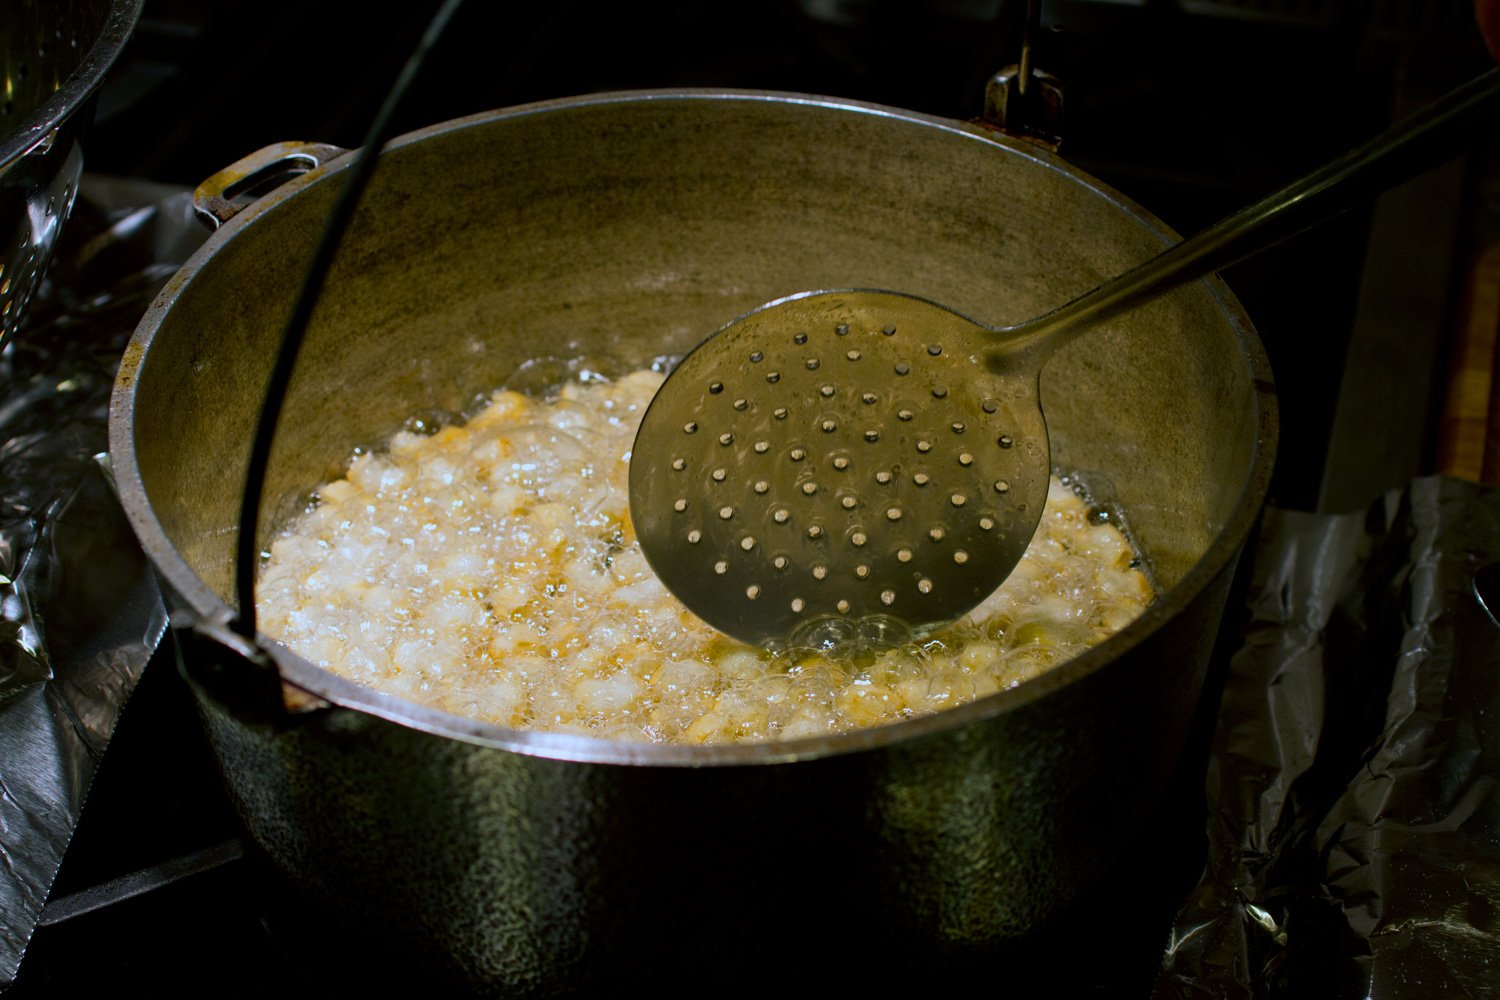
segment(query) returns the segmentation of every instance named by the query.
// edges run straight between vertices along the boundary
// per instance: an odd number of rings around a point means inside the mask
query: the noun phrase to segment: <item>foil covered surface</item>
[[[92,179],[85,188],[55,263],[24,325],[0,359],[0,988],[13,980],[78,820],[89,785],[123,706],[165,629],[166,618],[155,580],[111,489],[105,453],[109,396],[122,350],[149,301],[202,238],[185,192],[137,207],[165,191]]]
[[[1156,997],[1474,997],[1500,994],[1500,634],[1473,595],[1474,573],[1500,556],[1500,492],[1456,480],[1426,477],[1380,500],[1368,512],[1334,516],[1269,510],[1253,556],[1244,641],[1231,660],[1208,773],[1208,858],[1202,879],[1178,914],[1157,984]]]

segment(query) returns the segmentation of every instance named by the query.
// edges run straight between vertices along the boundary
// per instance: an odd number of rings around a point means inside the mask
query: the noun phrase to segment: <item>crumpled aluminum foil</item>
[[[109,209],[110,203],[138,204],[161,190],[89,180],[54,266],[25,325],[0,359],[0,988],[12,982],[80,815],[86,793],[122,707],[165,630],[166,616],[154,578],[111,489],[105,456],[108,404],[118,360],[136,322],[158,289],[203,238],[184,192],[142,208]]]
[[[1268,510],[1253,560],[1244,643],[1231,660],[1208,776],[1208,856],[1205,874],[1176,919],[1155,992],[1158,997],[1475,997],[1500,993],[1500,630],[1487,618],[1472,592],[1475,571],[1500,557],[1500,492],[1460,481],[1428,477],[1386,497],[1365,513],[1334,516]]]

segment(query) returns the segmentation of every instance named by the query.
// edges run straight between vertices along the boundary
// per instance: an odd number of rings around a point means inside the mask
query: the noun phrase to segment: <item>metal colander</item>
[[[71,209],[83,164],[82,136],[92,117],[92,98],[126,42],[139,16],[143,0],[14,0],[0,6],[0,173],[0,341],[12,336],[44,271],[62,225]]]

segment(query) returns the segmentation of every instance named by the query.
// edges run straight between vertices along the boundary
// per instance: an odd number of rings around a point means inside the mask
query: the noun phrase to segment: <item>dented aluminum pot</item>
[[[255,841],[304,888],[401,954],[416,954],[480,991],[549,992],[697,969],[754,969],[763,950],[877,955],[883,946],[946,962],[985,957],[1052,917],[1113,860],[1112,850],[1154,810],[1183,752],[1235,560],[1263,500],[1272,460],[1276,410],[1263,351],[1237,302],[1218,280],[1185,288],[1059,353],[1042,379],[1055,459],[1123,508],[1165,594],[1123,633],[1043,677],[944,714],[836,737],[717,747],[630,745],[482,725],[366,690],[273,646],[270,657],[297,710],[284,709],[277,680],[198,635],[183,651],[224,777]],[[682,351],[738,313],[794,290],[851,286],[899,288],[1003,324],[1038,313],[1157,251],[1174,237],[1142,210],[1050,155],[975,127],[857,103],[789,95],[646,92],[556,101],[457,120],[400,138],[385,154],[344,246],[303,350],[270,469],[264,532],[299,507],[309,488],[340,470],[353,446],[381,441],[414,412],[454,411],[534,356],[604,354],[639,362]],[[110,431],[123,504],[176,604],[212,629],[229,615],[240,482],[275,343],[348,156],[288,183],[231,219],[169,284],[143,320],[121,367]]]

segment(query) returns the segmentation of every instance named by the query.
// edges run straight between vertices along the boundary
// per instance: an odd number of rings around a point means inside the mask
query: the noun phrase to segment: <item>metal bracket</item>
[[[293,141],[273,144],[248,155],[204,180],[193,192],[193,204],[199,219],[211,230],[217,229],[259,197],[294,177],[311,171],[347,152],[344,148],[327,144]]]
[[[996,73],[987,83],[982,124],[1056,152],[1062,143],[1064,112],[1064,89],[1060,79],[1042,71],[1011,64]]]
[[[172,632],[175,642],[179,673],[244,722],[284,728],[303,716],[331,706],[325,701],[283,681],[273,659],[263,647],[249,641],[224,623],[207,621],[188,611],[178,610],[171,615]]]

